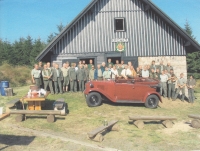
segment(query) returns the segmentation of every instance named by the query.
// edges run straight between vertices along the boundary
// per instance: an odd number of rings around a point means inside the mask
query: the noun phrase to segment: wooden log
[[[18,115],[17,115],[15,119],[17,123],[18,122],[22,122],[24,120],[25,116],[24,114],[20,114]]]
[[[192,114],[188,115],[188,117],[196,119],[200,119],[200,115],[199,115]]]
[[[9,113],[5,113],[1,115],[0,116],[0,121],[6,118],[7,117],[11,115]]]
[[[140,128],[138,129],[143,129],[144,127],[144,122],[140,120],[136,120],[135,122],[134,120],[134,125],[136,125],[136,127]]]
[[[10,110],[10,114],[31,114],[46,115],[50,115],[48,114],[56,115],[60,115],[61,113],[61,111],[57,110],[59,111],[49,110]]]
[[[173,127],[173,123],[169,120],[166,120],[161,123],[167,128],[172,128]]]
[[[47,120],[50,124],[51,123],[55,122],[55,115],[49,114],[51,115],[47,115]]]
[[[129,116],[129,119],[132,120],[177,120],[177,118],[176,117],[164,116]]]
[[[114,120],[110,122],[109,121],[108,125],[105,126],[101,126],[95,129],[88,133],[88,137],[91,138],[92,138],[98,134],[99,133],[105,130],[105,129],[109,129],[110,128],[118,122],[118,120]]]
[[[102,134],[98,133],[100,134],[98,134],[91,140],[98,142],[102,142],[104,138]]]
[[[200,120],[195,119],[193,120],[192,120],[191,124],[193,128],[198,128],[196,129],[200,128]]]
[[[13,96],[13,89],[11,88],[4,88],[6,96]]]
[[[109,130],[112,131],[119,131],[120,128],[118,124],[113,125],[112,128],[111,126]]]

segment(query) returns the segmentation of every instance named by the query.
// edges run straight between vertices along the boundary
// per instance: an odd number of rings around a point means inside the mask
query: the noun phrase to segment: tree
[[[185,28],[184,29],[188,35],[192,37],[194,39],[196,39],[196,37],[194,37],[193,33],[192,28],[191,28],[189,23],[187,19],[184,26]]]
[[[197,52],[187,53],[187,61],[188,75],[192,75],[196,78],[200,78],[199,72],[200,74],[200,67],[199,69],[200,63],[200,53],[198,50]],[[192,28],[191,28],[189,23],[186,19],[185,27],[184,29],[189,36],[191,36],[195,41],[196,37],[194,37],[192,30]]]
[[[57,25],[57,28],[58,32],[52,33],[48,36],[47,43],[50,43],[54,38],[60,34],[65,27],[62,23],[61,21],[60,25]]]

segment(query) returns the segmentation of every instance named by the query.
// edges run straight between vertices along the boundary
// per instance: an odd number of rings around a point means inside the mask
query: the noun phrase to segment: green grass
[[[165,133],[166,129],[162,124],[150,123],[145,125],[143,130],[138,129],[132,124],[128,124],[128,115],[154,115],[171,116],[175,116],[179,119],[174,123],[178,123],[182,121],[186,121],[191,120],[186,116],[189,114],[194,114],[192,113],[200,114],[200,93],[195,94],[198,99],[197,99],[193,105],[187,103],[183,103],[178,100],[175,102],[168,101],[167,99],[160,103],[160,107],[156,109],[148,109],[141,105],[132,105],[128,106],[120,105],[109,104],[105,103],[98,107],[92,108],[88,107],[86,103],[84,95],[81,93],[64,93],[66,94],[53,95],[49,95],[47,99],[48,103],[48,107],[51,108],[51,104],[58,98],[65,98],[65,102],[68,104],[69,114],[65,117],[59,117],[55,123],[47,123],[45,115],[44,118],[39,118],[39,116],[34,117],[32,116],[28,117],[26,121],[19,123],[15,123],[15,114],[8,118],[3,121],[6,123],[13,123],[20,126],[38,130],[50,131],[65,134],[70,137],[79,140],[97,144],[99,143],[92,142],[86,139],[86,134],[93,129],[103,124],[104,119],[108,121],[115,119],[119,120],[120,132],[110,132],[105,135],[105,140],[100,144],[106,146],[128,151],[129,150],[193,150],[200,149],[200,138],[198,129],[192,129],[186,132],[176,131],[172,134]],[[5,104],[10,100],[15,98],[19,98],[25,95],[28,90],[28,85],[23,87],[18,87],[14,88],[14,92],[16,95],[12,97],[4,97],[0,96],[0,105],[5,107]]]

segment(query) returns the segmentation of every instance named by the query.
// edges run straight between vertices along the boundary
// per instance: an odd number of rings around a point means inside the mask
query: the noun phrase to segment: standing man
[[[107,68],[108,67],[111,65],[113,66],[113,63],[111,62],[111,58],[108,58]]]
[[[165,73],[165,70],[163,70],[161,75],[160,76],[160,95],[162,95],[162,93],[164,98],[167,97],[167,83],[168,77]],[[164,91],[164,94],[163,93]]]
[[[116,64],[115,65],[117,70],[119,67],[119,60],[116,60]]]
[[[123,77],[121,75],[123,69],[121,64],[119,64],[119,66],[117,70],[118,70],[118,72],[119,78]]]
[[[33,68],[31,72],[32,80],[32,81],[38,88],[39,89],[41,84],[40,81],[41,83],[40,77],[41,79],[41,70],[38,69],[38,65],[36,63],[34,66],[34,70]]]
[[[150,65],[150,70],[153,69],[155,70],[153,71],[156,71],[156,67],[155,62],[153,59],[151,66]]]
[[[93,60],[91,59],[89,60],[88,69],[91,70],[93,65]]]
[[[98,63],[97,68],[94,73],[94,79],[97,80],[103,80],[103,71],[101,69],[101,65],[99,64]],[[104,72],[105,72],[105,71],[104,70]]]
[[[168,72],[169,74],[171,69],[173,70],[173,68],[169,62],[168,61],[166,68],[166,69]]]
[[[77,92],[77,80],[76,82],[77,77],[75,69],[75,65],[77,65],[75,63],[71,63],[71,68],[69,69],[69,73],[70,87],[70,91],[72,92],[74,92],[72,91]]]
[[[94,65],[93,65],[91,70],[89,72],[89,80],[92,80],[90,81],[94,80],[94,71],[95,73]]]
[[[55,90],[55,93],[58,94],[58,88],[59,86],[59,91],[61,95],[63,93],[62,89],[62,85],[61,81],[63,80],[63,74],[61,70],[62,69],[60,69],[58,64],[55,64],[55,69],[53,71],[53,78]]]
[[[125,66],[124,61],[122,59],[121,61],[121,66],[124,70]]]
[[[137,77],[137,74],[133,66],[131,64],[130,69],[130,70],[132,74],[131,73],[132,77]]]
[[[175,87],[176,81],[176,77],[173,71],[173,69],[171,69],[169,74],[171,75],[167,77],[169,77],[168,82],[168,99],[171,99],[169,98],[173,99],[175,94]]]
[[[155,79],[156,77],[155,68],[151,68],[150,77],[151,78]]]
[[[42,75],[43,65],[42,61],[39,61],[38,66],[38,70],[42,71],[41,72],[40,80],[40,84],[41,88],[44,88],[44,85]]]
[[[187,82],[188,94],[189,99],[189,103],[194,103],[194,97],[195,99],[194,94],[194,87],[196,86],[196,82],[192,75],[191,75]]]
[[[43,80],[44,86],[44,88],[47,92],[47,87],[49,86],[51,94],[55,94],[54,93],[52,85],[52,81],[51,77],[52,79],[52,74],[51,69],[48,68],[46,63],[45,65],[44,63],[44,67],[43,65],[44,69],[42,71]]]
[[[175,101],[177,97],[181,90],[182,93],[182,96],[181,101],[185,102],[184,101],[185,93],[185,87],[187,82],[185,78],[184,79],[184,74],[182,73],[181,72],[180,77],[177,82],[178,87],[176,91],[176,93],[174,97],[173,101]]]
[[[77,72],[77,79],[79,86],[79,91],[82,91],[83,92],[85,88],[84,86],[85,86],[84,82],[86,81],[86,76],[85,71],[82,64],[81,65],[80,63],[79,68]]]
[[[161,74],[162,72],[162,71],[166,69],[166,66],[163,65],[163,61],[161,59],[160,64],[158,67]]]
[[[105,66],[106,66],[105,62],[102,62],[102,64],[101,69],[103,73],[105,70]]]
[[[84,66],[86,78],[86,82],[89,81],[89,72],[90,72],[88,68],[88,65],[86,63]]]
[[[68,91],[69,79],[69,67],[70,69],[69,64],[67,61],[66,63],[64,63],[62,68],[61,69],[61,70],[63,74],[63,86],[62,84],[63,88],[63,92],[67,92]]]

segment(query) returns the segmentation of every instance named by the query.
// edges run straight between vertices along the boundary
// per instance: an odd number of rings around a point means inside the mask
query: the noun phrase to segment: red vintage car
[[[158,106],[159,100],[162,102],[160,94],[156,91],[159,87],[159,81],[154,79],[146,78],[137,78],[133,79],[118,79],[114,80],[94,81],[90,81],[86,83],[86,87],[84,93],[86,97],[86,101],[89,107],[93,107],[101,105],[102,102],[104,98],[106,98],[113,102],[118,103],[144,103],[147,108],[155,108]]]

